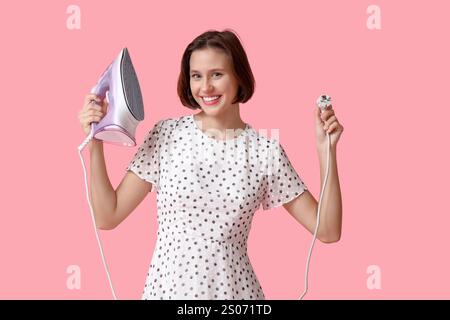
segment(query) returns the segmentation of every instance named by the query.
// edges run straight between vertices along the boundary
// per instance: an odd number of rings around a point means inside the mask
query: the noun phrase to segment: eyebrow
[[[223,69],[219,68],[215,68],[210,70],[208,71],[226,71]],[[199,73],[199,71],[195,70],[191,70],[190,73],[197,72]]]

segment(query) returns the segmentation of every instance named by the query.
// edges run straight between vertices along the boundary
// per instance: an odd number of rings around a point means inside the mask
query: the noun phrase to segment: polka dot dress
[[[261,205],[264,210],[283,205],[308,189],[292,166],[283,148],[276,139],[270,139],[258,133],[248,123],[245,129],[236,130],[234,137],[223,140],[217,139],[202,131],[192,115],[158,121],[147,135],[127,168],[143,179],[153,184],[152,190],[157,192],[157,219],[158,223],[157,240],[141,299],[266,299],[247,254],[247,241],[253,216]]]

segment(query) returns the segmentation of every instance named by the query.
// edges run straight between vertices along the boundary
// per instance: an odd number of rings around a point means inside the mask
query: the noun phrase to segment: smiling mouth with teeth
[[[216,96],[202,97],[203,100],[208,102],[211,101],[212,101],[216,100],[222,96],[218,95]]]
[[[214,105],[218,103],[218,102],[221,97],[221,95],[215,95],[217,96],[201,97],[204,103],[204,104],[209,105]]]

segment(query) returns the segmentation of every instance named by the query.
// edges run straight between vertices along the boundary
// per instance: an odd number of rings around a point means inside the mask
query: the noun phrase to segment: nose
[[[212,87],[212,86],[209,81],[210,80],[206,79],[202,82],[202,84],[201,88],[203,92],[207,92],[211,91]]]

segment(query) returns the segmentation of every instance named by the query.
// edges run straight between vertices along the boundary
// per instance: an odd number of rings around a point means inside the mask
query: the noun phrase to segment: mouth
[[[217,104],[222,96],[223,95],[215,95],[217,96],[201,97],[204,104],[209,106]]]

